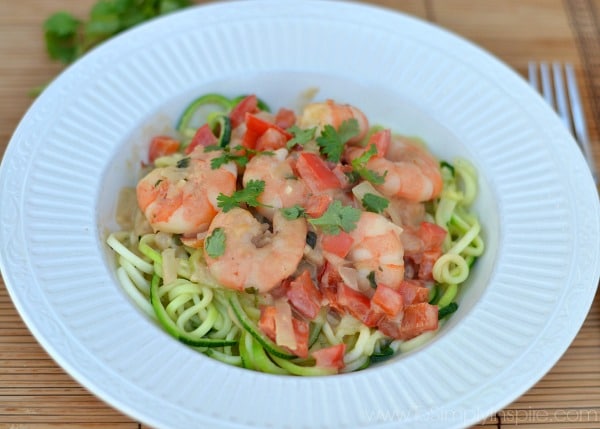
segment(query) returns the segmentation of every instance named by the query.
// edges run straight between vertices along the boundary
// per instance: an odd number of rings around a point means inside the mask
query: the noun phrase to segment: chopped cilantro
[[[224,148],[214,145],[205,147],[205,151],[210,151],[223,150],[223,154],[211,160],[211,168],[216,169],[232,161],[236,163],[240,167],[245,167],[249,161],[251,155],[272,156],[275,154],[270,151],[258,151],[238,145],[232,149],[237,152],[232,154],[229,146]]]
[[[389,205],[389,201],[385,198],[375,194],[370,193],[366,193],[363,197],[361,201],[366,210],[371,212],[378,213],[382,213]]]
[[[225,234],[222,228],[215,228],[210,236],[205,239],[205,249],[208,255],[213,258],[216,258],[223,255],[225,251]]]
[[[232,154],[229,152],[223,152],[223,154],[218,157],[211,159],[211,169],[217,169],[226,164],[233,161],[234,162],[241,167],[245,167],[249,160],[247,155],[240,155]]]
[[[294,206],[286,208],[281,209],[281,211],[284,217],[285,218],[289,220],[294,220],[305,215],[305,209],[302,207],[298,205],[294,205]]]
[[[295,125],[294,125],[286,130],[293,135],[293,138],[288,141],[286,145],[288,150],[292,148],[296,145],[303,145],[314,139],[315,134],[316,130],[316,127],[311,128],[307,129],[302,129]]]
[[[387,173],[387,171],[382,175],[375,171],[371,170],[366,167],[367,163],[371,158],[377,154],[377,150],[376,145],[372,144],[367,151],[358,157],[352,160],[351,163],[354,172],[364,179],[374,184],[383,184]]]
[[[218,206],[223,212],[227,212],[236,207],[237,207],[243,204],[253,207],[264,205],[257,200],[257,199],[264,190],[265,186],[265,182],[261,180],[250,180],[243,189],[236,191],[230,196],[220,193],[217,198]]]
[[[325,125],[320,135],[316,140],[320,148],[322,153],[326,156],[329,161],[336,163],[340,161],[345,143],[353,137],[359,134],[359,125],[356,119],[353,118],[342,122],[337,131],[332,125]]]
[[[320,228],[325,234],[338,235],[342,230],[349,232],[355,229],[361,214],[360,210],[350,206],[343,206],[339,200],[334,200],[329,206],[323,215],[319,218],[309,219],[309,222],[315,226]]]

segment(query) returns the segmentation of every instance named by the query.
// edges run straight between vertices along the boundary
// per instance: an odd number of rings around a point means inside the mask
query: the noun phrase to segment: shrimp
[[[261,293],[270,291],[295,272],[303,256],[306,240],[307,228],[306,219],[286,220],[279,210],[274,213],[273,222],[273,232],[268,232],[268,224],[261,224],[247,209],[235,208],[227,212],[219,212],[210,225],[205,243],[205,254],[207,265],[212,276],[225,287],[236,290],[254,289]],[[224,237],[222,253],[218,256],[210,255],[207,247],[216,230],[221,230]]]
[[[212,220],[219,210],[217,203],[217,198],[220,193],[231,195],[236,189],[237,169],[234,163],[229,163],[216,169],[211,168],[210,161],[221,154],[217,152],[204,152],[203,147],[197,147],[188,158],[182,159],[177,165],[155,168],[138,182],[136,189],[138,205],[150,224],[153,230],[190,236],[206,231]]]
[[[378,155],[373,157],[367,162],[366,167],[384,176],[384,182],[374,186],[378,191],[389,197],[396,197],[415,202],[422,202],[431,200],[439,195],[443,186],[443,181],[438,161],[425,149],[406,137],[393,136],[385,156]],[[355,147],[348,147],[345,153],[346,157],[351,160],[363,154],[366,149]]]
[[[263,206],[257,207],[257,211],[268,219],[272,220],[275,211],[281,208],[291,207],[297,204],[301,205],[306,201],[309,190],[304,182],[295,176],[292,167],[292,160],[287,157],[288,153],[286,149],[273,150],[273,155],[266,155],[266,154],[254,156],[248,163],[244,172],[243,181],[244,186],[251,180],[261,180],[265,182],[265,189],[257,199]]]
[[[352,239],[352,244],[348,253],[342,261],[328,254],[324,255],[328,261],[339,268],[349,264],[358,272],[357,285],[360,290],[372,290],[371,285],[373,280],[378,284],[384,284],[392,288],[398,288],[404,277],[404,250],[400,237],[402,229],[380,214],[369,212],[362,212],[355,228],[349,234]]]
[[[357,119],[359,127],[359,133],[348,141],[348,143],[356,143],[362,140],[368,132],[369,127],[369,123],[364,113],[357,108],[348,104],[338,104],[331,100],[321,103],[313,103],[306,106],[303,110],[301,115],[298,119],[298,126],[303,129],[317,127],[317,132],[320,133],[325,125],[331,125],[337,130],[344,121],[351,119]]]

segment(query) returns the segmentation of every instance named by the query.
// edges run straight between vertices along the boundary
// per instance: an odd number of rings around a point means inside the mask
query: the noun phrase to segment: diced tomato
[[[308,357],[309,326],[308,322],[292,318],[293,329],[296,341],[296,348],[290,351],[300,357]],[[260,330],[269,338],[274,342],[276,339],[276,322],[277,310],[275,306],[265,306],[261,308],[261,314],[258,325]]]
[[[371,306],[382,310],[387,316],[394,317],[402,311],[404,306],[404,300],[402,295],[397,291],[381,283],[378,284],[374,294],[371,299]]]
[[[255,149],[257,144],[257,140],[270,129],[274,129],[282,135],[286,143],[293,136],[273,123],[261,118],[253,113],[246,113],[245,118],[246,128],[246,132],[244,135],[242,143],[243,146],[251,149]]]
[[[296,121],[296,116],[294,111],[285,108],[281,108],[277,113],[274,121],[277,126],[283,129],[287,129],[294,125]]]
[[[335,345],[317,350],[311,353],[316,362],[314,366],[322,368],[329,368],[339,370],[345,367],[344,361],[344,357],[346,346],[344,343],[342,343]]]
[[[290,285],[293,280],[290,276],[289,278],[284,279],[279,285],[272,289],[269,293],[272,297],[276,299],[281,298],[287,296],[288,290],[289,292]]]
[[[274,306],[265,306],[261,308],[261,313],[258,325],[260,330],[272,340],[275,341],[276,333],[276,329],[275,318],[277,311]]]
[[[326,194],[309,195],[305,204],[305,212],[308,216],[313,218],[317,218],[323,215],[329,206],[333,199],[330,195]]]
[[[344,231],[340,231],[338,235],[324,234],[322,238],[322,247],[325,252],[331,253],[343,258],[347,255],[351,248],[354,242],[354,240],[350,234]]]
[[[297,344],[295,349],[291,351],[301,358],[305,358],[308,357],[308,351],[309,329],[309,323],[305,321],[294,318],[293,317],[292,322]]]
[[[419,235],[424,244],[425,250],[436,250],[441,249],[442,245],[447,234],[447,231],[443,228],[436,224],[428,222],[421,222],[419,229]]]
[[[386,154],[391,143],[391,133],[390,129],[385,129],[380,131],[376,132],[370,137],[367,145],[367,149],[374,144],[377,150],[377,157],[384,157]]]
[[[376,326],[379,331],[383,334],[389,337],[394,338],[399,338],[401,331],[400,329],[402,321],[403,315],[403,311],[394,317],[391,317],[384,315],[379,319]]]
[[[350,179],[350,175],[351,175],[353,171],[353,167],[348,164],[342,164],[338,163],[332,170],[333,173],[337,178],[341,185],[339,186],[343,189],[348,189],[352,188],[355,183]]]
[[[337,291],[337,300],[339,305],[356,318],[366,324],[370,319],[370,301],[368,297],[358,291],[353,289],[342,282],[338,284]]]
[[[417,303],[427,302],[429,299],[429,289],[423,285],[423,283],[417,280],[408,280],[404,279],[400,284],[398,288],[398,292],[402,295],[404,301],[404,305],[409,305]]]
[[[423,252],[419,266],[417,276],[418,279],[425,280],[433,280],[433,275],[432,271],[436,261],[441,256],[442,252],[441,250],[429,250],[424,252]]]
[[[319,289],[321,292],[325,302],[327,305],[341,313],[345,310],[338,304],[337,292],[338,285],[343,281],[337,269],[331,264],[326,261],[318,274],[319,285]]]
[[[205,147],[217,144],[218,140],[208,125],[209,124],[205,124],[197,129],[197,130],[189,145],[186,147],[185,152],[186,154],[190,154],[196,147],[200,146]]]
[[[337,177],[328,166],[324,160],[317,154],[309,152],[302,152],[299,156],[296,164],[296,168],[300,176],[311,190],[315,194],[331,189],[339,189],[342,185]]]
[[[254,113],[258,111],[258,100],[256,95],[249,95],[242,99],[232,110],[229,115],[230,120],[232,129],[236,127],[244,122],[246,117],[246,113]]]
[[[289,283],[289,288],[287,291],[287,298],[294,309],[302,316],[312,321],[318,315],[321,305],[322,298],[321,293],[316,287],[312,280],[309,271],[305,270],[294,280]]]
[[[434,330],[438,328],[438,307],[424,302],[422,303],[409,305],[405,307],[399,334],[397,338],[407,340],[415,337],[425,332]]]
[[[170,155],[178,151],[180,146],[180,142],[172,137],[166,136],[157,136],[151,139],[148,155],[149,162],[152,163],[158,158],[164,156]]]

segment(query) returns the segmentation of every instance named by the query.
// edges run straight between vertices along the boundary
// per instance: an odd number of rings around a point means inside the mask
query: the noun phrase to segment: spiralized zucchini
[[[481,226],[478,220],[469,210],[475,198],[477,191],[477,173],[471,163],[464,159],[457,159],[453,165],[442,163],[442,170],[444,185],[442,192],[438,200],[433,203],[433,211],[435,222],[448,232],[443,245],[444,254],[435,262],[433,269],[433,276],[438,285],[442,289],[442,293],[436,303],[441,308],[449,304],[455,299],[459,289],[458,286],[468,278],[471,267],[477,257],[483,254],[484,248],[484,243],[481,237]]]

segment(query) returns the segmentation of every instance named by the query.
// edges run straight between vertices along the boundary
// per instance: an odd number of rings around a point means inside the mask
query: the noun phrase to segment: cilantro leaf
[[[338,235],[342,230],[349,232],[355,229],[361,214],[360,210],[350,206],[343,206],[339,200],[334,200],[329,206],[323,215],[319,218],[309,219],[309,222],[315,226],[319,227],[324,233],[332,235]]]
[[[53,59],[61,62],[67,64],[73,61],[78,56],[78,50],[77,46],[80,23],[77,19],[67,12],[57,12],[49,17],[44,24],[44,34],[48,55]]]
[[[302,207],[298,205],[294,205],[294,206],[286,208],[281,209],[281,211],[284,217],[288,220],[294,220],[299,218],[305,215],[305,209]]]
[[[220,193],[217,198],[218,206],[223,212],[227,212],[236,207],[240,206],[242,203],[252,207],[256,207],[262,205],[257,199],[264,190],[265,186],[265,182],[261,180],[250,180],[243,189],[236,191],[230,196]]]
[[[366,151],[358,157],[352,160],[351,163],[354,172],[364,179],[374,184],[384,184],[385,178],[387,171],[382,175],[375,171],[367,168],[366,166],[368,162],[371,158],[377,154],[377,150],[376,145],[372,144],[367,151]]]
[[[345,143],[353,137],[359,134],[359,125],[356,119],[353,118],[342,122],[338,130],[336,130],[332,125],[325,125],[320,136],[316,138],[317,143],[321,149],[322,153],[326,156],[329,161],[336,163],[340,161]]]
[[[222,155],[211,160],[211,168],[216,169],[232,161],[236,163],[240,167],[245,167],[249,161],[250,155],[261,156],[273,156],[275,152],[267,151],[258,151],[238,145],[232,149],[236,151],[236,153],[231,153],[231,149],[229,145],[224,148],[216,145],[211,145],[204,148],[205,152],[212,151],[223,150]]]
[[[385,198],[375,194],[370,193],[366,193],[363,197],[361,201],[366,210],[371,212],[378,213],[382,213],[389,205],[389,201]]]
[[[294,125],[286,130],[293,135],[293,138],[288,141],[286,145],[288,151],[296,145],[303,145],[314,139],[316,131],[316,127],[311,128],[307,129],[302,129],[295,125]]]
[[[79,22],[74,16],[67,12],[56,12],[47,19],[44,23],[44,30],[53,34],[57,36],[71,36],[77,32],[79,27]]]
[[[215,228],[210,236],[206,237],[205,242],[205,249],[208,255],[213,258],[216,258],[223,255],[225,251],[225,245],[226,237],[224,232],[222,228]]]
[[[98,0],[92,7],[87,20],[80,20],[67,12],[57,12],[48,17],[43,26],[46,50],[50,58],[67,65],[73,62],[95,46],[121,32],[157,16],[193,5],[191,0]],[[40,91],[44,86],[39,86]]]
[[[247,155],[236,155],[229,152],[223,152],[223,154],[218,157],[211,159],[211,169],[217,169],[222,166],[232,161],[241,167],[245,167],[249,160]]]

